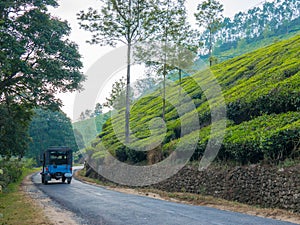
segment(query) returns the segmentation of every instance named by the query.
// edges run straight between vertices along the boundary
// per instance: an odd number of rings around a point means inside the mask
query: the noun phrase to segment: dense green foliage
[[[9,158],[13,156],[23,157],[28,146],[29,141],[30,141],[28,133],[28,127],[30,119],[32,115],[32,111],[21,105],[11,104],[7,101],[8,104],[0,104],[0,156],[4,157]]]
[[[7,190],[9,186],[9,184],[14,183],[18,181],[22,175],[24,169],[32,169],[34,163],[33,160],[29,159],[21,159],[23,160],[16,159],[12,159],[8,160],[1,158],[0,159],[0,193]]]
[[[23,157],[29,141],[27,130],[35,107],[42,106],[46,108],[57,109],[61,106],[61,101],[56,96],[57,93],[74,91],[80,88],[80,83],[84,77],[80,70],[82,65],[76,44],[69,40],[70,28],[66,22],[52,16],[48,12],[48,6],[56,7],[59,4],[54,0],[12,0],[12,1],[0,1],[0,111],[1,115],[0,124],[0,155],[8,159],[12,156]]]
[[[34,159],[37,165],[40,165],[40,161],[43,153],[48,147],[55,146],[67,146],[71,148],[75,153],[78,149],[77,144],[76,144],[72,127],[71,121],[63,112],[59,111],[55,111],[39,109],[35,109],[35,114],[30,124],[29,130],[29,134],[31,138],[31,143],[29,144],[29,148],[27,152],[26,151],[26,156]]]
[[[32,1],[1,1],[0,6],[0,60],[1,64],[0,71],[1,76],[0,85],[0,100],[1,104],[9,96],[11,101],[18,103],[21,102],[28,105],[44,105],[56,107],[62,104],[54,95],[59,92],[74,91],[78,89],[80,81],[83,79],[83,75],[79,70],[82,66],[76,44],[66,38],[70,33],[70,28],[67,23],[51,16],[47,10],[47,6],[57,6],[56,0],[34,0]]]
[[[227,128],[225,138],[218,156],[219,160],[233,160],[238,163],[256,163],[263,160],[272,163],[277,163],[287,158],[299,158],[300,117],[298,112],[300,108],[300,63],[299,59],[300,39],[299,35],[293,38],[235,58],[214,66],[210,68],[222,88],[227,107]],[[200,135],[200,139],[193,159],[197,159],[202,156],[207,142],[211,136],[210,132],[211,128],[210,107],[217,107],[219,98],[211,99],[209,106],[205,94],[196,83],[207,84],[211,78],[208,69],[197,73],[191,77],[183,79],[182,87],[194,101],[201,125],[200,131],[190,130],[186,136],[180,137],[181,131],[180,119],[175,107],[169,103],[166,107],[166,135],[164,135],[164,128],[154,122],[151,126],[151,133],[148,124],[154,117],[161,117],[161,98],[159,92],[155,92],[138,100],[131,110],[131,125],[132,135],[141,139],[134,142],[131,147],[140,148],[162,141],[162,145],[157,145],[156,150],[161,151],[162,156],[166,157],[175,149],[176,145],[181,138],[188,144],[194,135]],[[135,163],[146,159],[146,154],[126,148],[118,139],[120,134],[116,133],[121,127],[122,121],[121,112],[108,120],[99,136],[101,139],[95,140],[91,150],[95,152],[95,157],[105,156],[98,144],[100,140],[108,150],[120,160]],[[171,99],[178,103],[178,87],[172,86],[167,89]],[[193,123],[195,121],[189,119],[192,112],[188,112],[183,116],[187,122]]]

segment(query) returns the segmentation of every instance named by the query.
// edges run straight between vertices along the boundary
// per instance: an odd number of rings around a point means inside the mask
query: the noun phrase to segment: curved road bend
[[[35,174],[32,178],[36,186],[52,199],[64,208],[73,212],[84,220],[84,224],[97,225],[95,224],[104,225],[291,225],[294,223],[285,222],[269,219],[246,215],[244,214],[220,210],[208,207],[187,205],[139,196],[112,191],[107,189],[84,183],[74,179],[70,185],[66,184],[51,182],[47,185],[41,184],[40,178],[40,174]]]

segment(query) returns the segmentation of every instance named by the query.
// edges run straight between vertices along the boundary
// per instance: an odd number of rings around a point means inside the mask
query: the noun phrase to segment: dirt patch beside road
[[[61,208],[35,186],[31,179],[32,175],[28,175],[30,176],[25,177],[21,185],[21,190],[32,199],[32,204],[41,209],[42,211],[41,213],[49,220],[51,224],[56,225],[64,225],[62,224],[71,225],[76,225],[83,224],[76,221],[79,219],[76,219],[76,215],[71,212]]]

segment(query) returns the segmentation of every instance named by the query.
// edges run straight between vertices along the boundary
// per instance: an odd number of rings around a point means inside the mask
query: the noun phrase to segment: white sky
[[[80,53],[83,57],[82,60],[84,67],[82,71],[85,73],[100,57],[112,49],[108,47],[99,47],[101,46],[87,44],[86,42],[90,37],[90,33],[86,31],[79,29],[78,22],[76,18],[76,14],[81,10],[86,10],[90,7],[99,8],[100,0],[58,0],[60,7],[50,10],[51,14],[55,15],[63,20],[67,20],[72,28],[70,39],[78,44]],[[224,6],[224,16],[228,17],[232,17],[236,13],[240,11],[246,11],[251,8],[259,4],[264,2],[264,0],[219,0]],[[64,105],[63,110],[72,120],[73,114],[73,105],[75,94],[64,94],[59,96],[63,101]],[[197,6],[203,0],[186,0],[187,4],[187,8],[190,22],[194,23],[193,15],[196,10]],[[107,87],[108,93],[111,88],[111,82]],[[101,99],[106,99],[103,95]]]

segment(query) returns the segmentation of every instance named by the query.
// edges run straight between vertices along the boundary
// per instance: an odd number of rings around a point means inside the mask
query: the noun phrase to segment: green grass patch
[[[38,206],[34,205],[33,201],[27,196],[22,192],[20,190],[20,185],[23,179],[28,175],[39,170],[40,169],[24,169],[22,175],[17,182],[9,184],[8,188],[5,193],[0,193],[0,225],[14,225],[18,224],[27,225],[48,225],[52,224],[47,220],[42,211]]]

